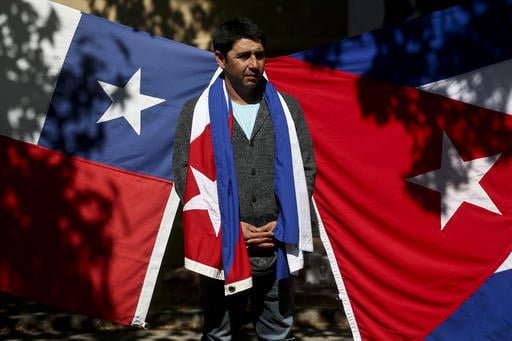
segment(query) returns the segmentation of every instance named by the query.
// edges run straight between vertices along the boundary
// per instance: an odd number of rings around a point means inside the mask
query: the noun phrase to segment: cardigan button
[[[234,293],[236,290],[235,286],[230,285],[229,287],[228,285],[228,290],[230,293]]]

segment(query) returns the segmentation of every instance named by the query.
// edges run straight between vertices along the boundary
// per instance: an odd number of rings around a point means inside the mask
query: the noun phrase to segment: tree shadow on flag
[[[0,214],[3,228],[0,243],[0,290],[31,298],[44,303],[90,312],[100,310],[108,314],[112,311],[109,287],[110,258],[112,254],[112,236],[104,229],[110,223],[116,191],[115,183],[107,184],[100,190],[86,184],[95,184],[97,180],[92,170],[84,172],[80,170],[81,166],[71,157],[36,145],[53,90],[51,85],[56,79],[43,55],[43,45],[52,46],[54,33],[61,24],[52,9],[43,16],[28,3],[21,1],[5,1],[0,4],[0,16],[4,22],[0,44],[0,87],[2,94],[0,109],[0,158],[2,162],[0,170]]]

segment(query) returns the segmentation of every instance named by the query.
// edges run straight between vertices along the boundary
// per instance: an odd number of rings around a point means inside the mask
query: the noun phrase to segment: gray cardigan
[[[268,108],[264,100],[262,99],[250,141],[246,136],[241,127],[234,121],[232,138],[233,144],[234,159],[238,184],[240,208],[240,219],[256,226],[260,226],[278,218],[278,206],[274,192],[274,144],[275,140],[272,122]],[[178,123],[174,142],[173,165],[174,178],[177,194],[183,199],[188,163],[189,144],[192,121],[193,111],[198,98],[194,98],[186,103],[183,108]],[[283,94],[295,124],[303,161],[308,190],[310,197],[313,191],[316,169],[312,142],[301,107],[293,97]]]

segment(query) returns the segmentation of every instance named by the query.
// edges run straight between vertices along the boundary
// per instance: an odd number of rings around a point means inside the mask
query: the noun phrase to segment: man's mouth
[[[257,76],[259,75],[246,75],[245,77],[249,79],[256,80],[261,77]]]

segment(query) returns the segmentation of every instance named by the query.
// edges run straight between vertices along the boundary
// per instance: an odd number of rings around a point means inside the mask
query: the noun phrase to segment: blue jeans
[[[201,276],[200,280],[201,300],[204,317],[203,335],[202,340],[239,340],[240,327],[250,319],[253,323],[259,340],[293,340],[292,328],[293,324],[294,297],[293,282],[292,278],[276,281],[273,274],[253,278],[253,288],[239,294],[224,296],[224,282]],[[248,303],[250,307],[248,316],[246,312]]]

